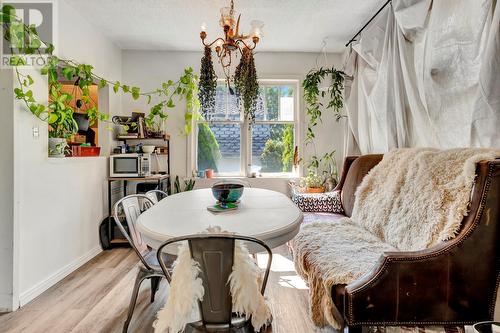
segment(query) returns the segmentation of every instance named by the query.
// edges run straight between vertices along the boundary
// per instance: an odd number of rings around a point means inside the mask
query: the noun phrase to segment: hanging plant
[[[255,119],[255,113],[257,106],[257,102],[259,95],[259,87],[253,53],[250,49],[244,47],[242,54],[241,60],[239,64],[236,68],[234,78],[235,92],[238,99],[238,103],[242,103],[244,110],[245,117],[247,117],[253,123]]]
[[[205,120],[208,120],[209,116],[214,113],[215,109],[216,92],[217,84],[217,76],[214,69],[212,59],[212,52],[211,47],[205,46],[204,55],[201,60],[201,66],[199,84],[199,92],[198,97],[200,101],[201,109],[201,113]]]
[[[309,119],[306,139],[306,143],[311,141],[315,138],[313,127],[316,126],[321,119],[322,113],[321,109],[325,106],[322,101],[328,94],[329,100],[326,109],[332,109],[338,122],[344,116],[341,111],[343,107],[343,100],[344,78],[345,73],[334,68],[321,68],[317,70],[311,70],[307,75],[302,84],[304,91],[304,98],[307,107],[306,111]],[[320,90],[319,85],[327,76],[331,77],[332,83],[327,90]]]

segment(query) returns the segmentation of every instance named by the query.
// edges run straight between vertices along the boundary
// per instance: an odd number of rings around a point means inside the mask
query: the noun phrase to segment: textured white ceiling
[[[202,49],[199,37],[200,26],[206,22],[209,41],[222,34],[218,22],[220,8],[229,4],[229,0],[65,0],[120,47],[124,49],[175,50],[191,51]],[[344,45],[350,38],[385,1],[381,0],[235,0],[235,12],[242,14],[241,23],[244,33],[249,30],[251,20],[264,20],[264,35],[259,47],[259,51],[284,51],[317,52],[321,49],[323,40],[327,37],[327,52],[342,52]]]

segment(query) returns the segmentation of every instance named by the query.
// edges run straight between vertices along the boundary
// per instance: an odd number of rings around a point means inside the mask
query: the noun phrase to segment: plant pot
[[[213,178],[214,174],[214,170],[212,169],[206,169],[205,172],[205,177],[208,178]]]
[[[59,157],[57,158],[65,157],[65,149],[67,146],[67,140],[64,138],[49,138],[49,144],[48,149],[49,157]]]
[[[324,193],[324,187],[318,187],[316,188],[310,187],[308,188],[307,189],[307,193]]]

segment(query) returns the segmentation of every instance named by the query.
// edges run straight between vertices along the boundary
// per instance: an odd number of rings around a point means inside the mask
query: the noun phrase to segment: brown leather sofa
[[[492,320],[499,281],[500,265],[500,160],[477,163],[476,181],[471,198],[469,215],[464,217],[460,232],[454,239],[422,251],[385,253],[370,273],[348,285],[337,285],[332,290],[332,298],[336,307],[334,315],[337,320],[350,330],[359,331],[362,326],[395,325],[468,325],[479,321]],[[342,174],[337,190],[341,190],[341,199],[345,216],[351,216],[354,202],[355,191],[365,175],[381,160],[382,155],[366,155],[358,157],[349,157],[345,160]]]

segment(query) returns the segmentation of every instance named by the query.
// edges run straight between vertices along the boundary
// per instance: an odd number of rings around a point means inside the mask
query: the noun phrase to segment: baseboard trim
[[[26,291],[20,294],[19,301],[19,307],[22,307],[35,298],[40,295],[48,289],[67,276],[86,263],[93,258],[103,250],[99,244],[98,246],[92,249],[86,253],[82,256],[71,262],[57,271],[46,279],[38,283],[34,286]]]

